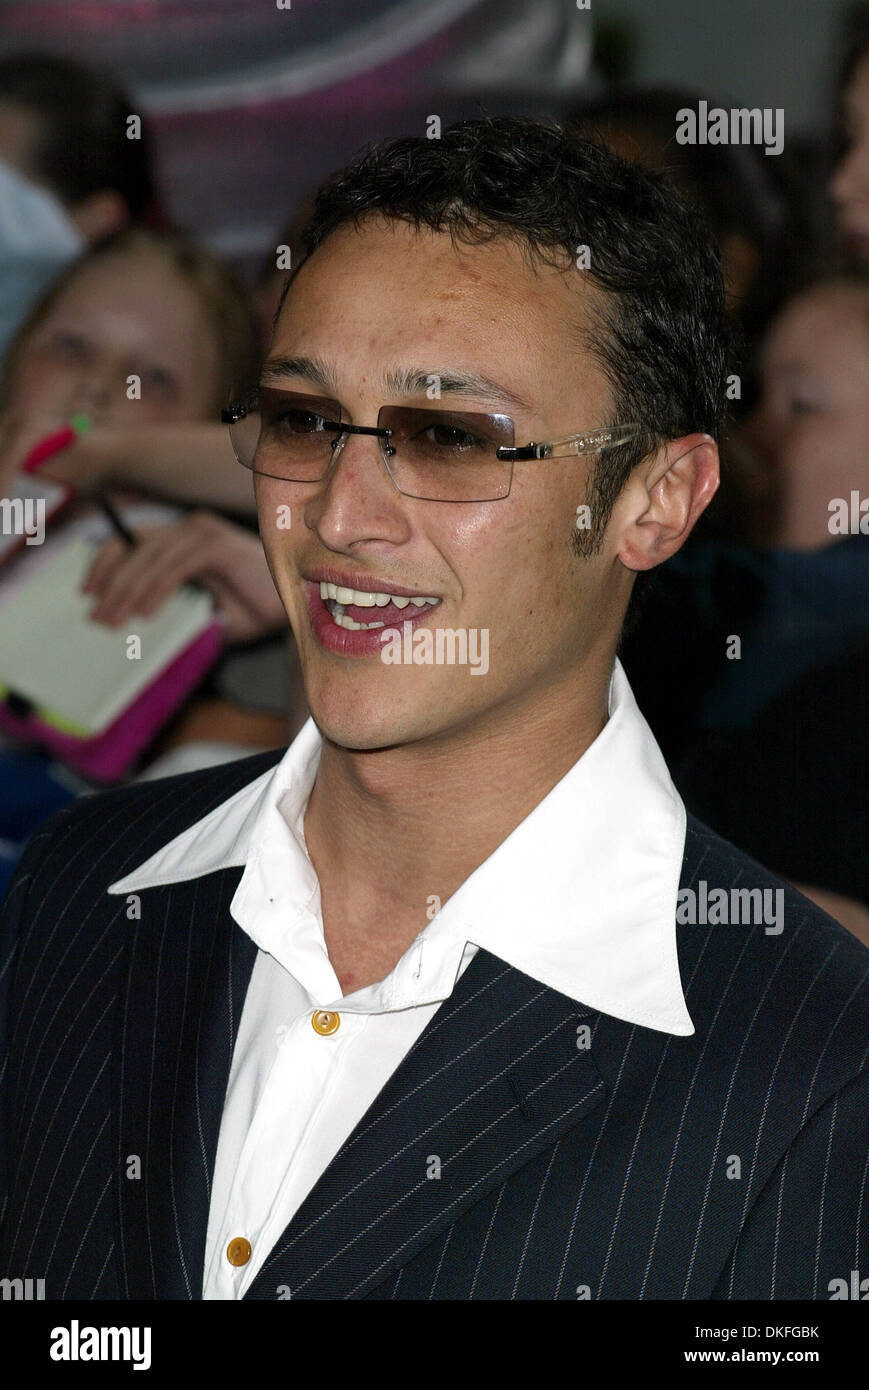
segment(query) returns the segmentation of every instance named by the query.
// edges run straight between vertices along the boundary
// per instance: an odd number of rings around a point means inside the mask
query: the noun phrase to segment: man
[[[687,816],[615,655],[634,580],[678,550],[718,485],[716,436],[725,394],[724,306],[719,263],[706,233],[663,181],[556,127],[503,119],[460,123],[437,141],[405,139],[363,159],[322,189],[308,235],[309,255],[290,282],[258,389],[228,412],[238,459],[252,469],[268,564],[296,636],[311,720],[287,751],[91,799],[54,819],[29,848],[5,906],[7,1200],[1,1253],[4,1275],[46,1279],[46,1297],[221,1299],[825,1299],[854,1266],[865,1153],[865,948],[807,901]]]

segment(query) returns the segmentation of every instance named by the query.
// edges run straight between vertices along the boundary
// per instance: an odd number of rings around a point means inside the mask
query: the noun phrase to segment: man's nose
[[[315,494],[306,505],[305,512],[309,524],[317,531],[324,543],[338,549],[360,539],[377,539],[397,542],[406,536],[407,522],[400,493],[392,482],[384,463],[380,441],[376,436],[342,434],[332,456],[328,469]]]
[[[328,483],[340,470],[342,481],[346,476],[351,481],[359,479],[365,486],[375,481],[378,486],[385,484],[393,494],[397,493],[384,460],[384,450],[387,446],[387,441],[375,435],[356,434],[343,431],[333,437],[335,443],[325,478]]]

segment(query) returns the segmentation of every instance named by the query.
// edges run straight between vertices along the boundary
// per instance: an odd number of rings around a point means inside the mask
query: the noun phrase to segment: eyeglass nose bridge
[[[341,452],[348,435],[354,434],[378,437],[381,457],[393,487],[400,491],[389,463],[389,457],[395,456],[396,448],[388,443],[394,432],[391,428],[352,425],[341,421],[334,422],[330,421],[330,426],[334,425],[337,432],[332,442],[332,450],[330,460],[330,470]]]
[[[353,434],[357,434],[375,436],[384,438],[392,435],[392,430],[388,428],[359,426],[353,425],[340,421],[337,422],[329,421],[330,425],[338,430],[340,435]]]

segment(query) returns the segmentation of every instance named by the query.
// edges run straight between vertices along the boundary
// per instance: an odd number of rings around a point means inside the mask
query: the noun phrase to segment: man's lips
[[[333,616],[337,613],[359,624],[377,627],[391,626],[416,617],[420,610],[429,611],[439,604],[437,596],[413,589],[400,588],[389,581],[347,573],[336,574],[334,578],[325,571],[307,577],[319,587],[319,596]],[[369,602],[353,601],[364,596],[368,596]],[[386,602],[387,595],[395,595],[393,602]]]
[[[440,605],[440,601],[419,606],[409,602],[403,607],[393,602],[372,606],[339,602],[321,597],[321,579],[305,578],[304,584],[312,630],[319,644],[329,651],[346,656],[361,656],[383,651],[383,634],[388,628],[403,630],[405,623],[415,627],[425,622]],[[413,591],[399,589],[395,586],[373,588],[375,581],[369,580],[351,585],[330,579],[337,587],[358,589],[366,593],[393,594],[410,599]],[[363,627],[349,628],[334,620],[337,614]]]
[[[319,569],[302,575],[303,580],[313,582],[318,585],[323,582],[334,584],[337,587],[349,588],[371,593],[382,592],[406,597],[421,596],[431,596],[430,591],[403,587],[393,582],[357,572],[350,572],[326,569]]]
[[[413,602],[413,595],[408,591],[373,588],[362,590],[366,592],[382,594],[395,593],[397,598],[411,599],[411,602],[390,602],[386,604],[379,603],[374,606],[340,601],[331,597],[323,598],[321,582],[313,581],[305,586],[314,590],[314,594],[332,615],[338,609],[354,621],[367,626],[376,623],[382,626],[400,626],[403,622],[423,617],[439,606],[439,602],[422,604]],[[341,585],[337,589],[363,589],[359,586]],[[417,594],[418,599],[424,596]]]

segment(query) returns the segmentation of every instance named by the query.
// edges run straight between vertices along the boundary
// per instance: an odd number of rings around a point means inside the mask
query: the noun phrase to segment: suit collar
[[[461,1217],[464,1211],[555,1142],[601,1102],[608,1090],[593,1061],[591,1048],[578,1044],[579,1021],[594,1015],[481,950],[303,1203],[244,1297],[251,1300],[285,1297],[313,1299],[363,1298]]]

